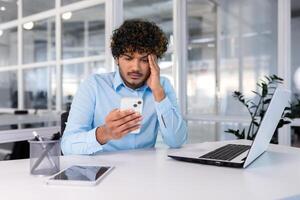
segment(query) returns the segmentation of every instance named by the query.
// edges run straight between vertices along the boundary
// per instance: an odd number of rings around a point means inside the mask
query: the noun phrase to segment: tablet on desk
[[[46,182],[48,184],[70,185],[83,185],[90,186],[95,185],[113,169],[113,167],[111,166],[83,166],[75,165],[63,170],[49,178]]]

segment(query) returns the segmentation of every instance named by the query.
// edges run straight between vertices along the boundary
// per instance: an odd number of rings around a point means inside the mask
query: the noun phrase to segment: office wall
[[[277,70],[277,1],[271,0],[219,0],[217,4],[208,0],[188,0],[187,5],[187,31],[187,43],[188,53],[187,66],[180,66],[186,68],[186,97],[187,103],[185,112],[190,132],[190,142],[226,139],[232,137],[222,133],[228,128],[244,127],[243,122],[250,117],[245,108],[232,98],[232,92],[236,90],[243,91],[250,99],[252,95],[251,90],[256,90],[256,81],[266,75],[274,74]],[[73,6],[70,12],[60,13],[55,11],[49,15],[41,18],[35,16],[55,8],[55,1],[23,0],[23,16],[17,15],[16,3],[14,7],[14,12],[9,11],[13,14],[0,18],[0,26],[9,21],[14,21],[13,26],[3,30],[3,37],[0,38],[0,66],[7,71],[0,71],[0,77],[9,77],[0,86],[0,90],[9,97],[0,97],[0,107],[8,108],[17,107],[18,75],[17,77],[18,68],[22,68],[22,80],[24,84],[24,108],[56,109],[57,103],[57,98],[60,85],[55,84],[62,82],[62,104],[65,105],[71,101],[80,83],[88,74],[106,72],[104,50],[105,52],[105,3],[87,5],[92,1],[70,0],[62,0],[62,7],[66,5]],[[124,19],[139,17],[154,21],[159,24],[167,34],[170,44],[166,57],[160,62],[162,74],[169,77],[172,83],[175,77],[173,40],[174,6],[174,0],[154,0],[150,3],[146,0],[124,0]],[[21,21],[33,15],[33,27],[27,28],[29,24]],[[234,123],[229,123],[227,119],[233,116],[238,120]],[[22,32],[21,37],[17,37],[21,27]],[[22,23],[15,21],[18,17]],[[59,16],[59,23],[55,17]],[[18,46],[22,51],[18,51]],[[219,36],[217,41],[217,32]]]
[[[266,75],[270,75],[276,73],[277,69],[277,2],[272,0],[246,0],[242,1],[236,0],[220,0],[218,6],[218,25],[220,37],[220,51],[219,64],[214,65],[215,59],[213,50],[213,45],[208,46],[206,49],[202,48],[198,57],[198,63],[192,62],[193,58],[190,58],[189,68],[192,70],[188,80],[191,82],[187,92],[188,100],[188,112],[190,135],[190,142],[212,141],[216,140],[231,139],[234,137],[223,132],[229,128],[241,128],[246,127],[245,121],[250,118],[249,114],[244,106],[232,97],[233,91],[237,90],[243,92],[247,98],[253,98],[252,90],[257,90],[256,82]],[[226,122],[230,118],[238,123],[230,123]],[[208,38],[215,38],[212,32]],[[196,65],[203,66],[195,69]],[[211,53],[209,54],[207,49],[210,49]]]
[[[5,28],[0,28],[0,77],[8,77],[1,82],[5,83],[0,85],[0,89],[5,97],[0,97],[0,108],[16,108],[16,107],[28,109],[56,109],[57,104],[56,100],[62,98],[62,108],[65,109],[66,104],[71,101],[81,81],[91,73],[100,73],[107,70],[104,64],[105,38],[104,32],[105,28],[105,2],[97,1],[91,1],[69,0],[62,0],[59,7],[70,6],[65,11],[57,12],[55,9],[55,1],[25,0],[20,4],[13,0],[12,1],[2,2],[0,7],[5,7],[6,10],[0,12],[0,26]],[[62,82],[62,94],[60,91],[60,86],[56,85],[58,82]],[[17,5],[23,5],[19,10]],[[55,16],[59,16],[58,20]]]
[[[300,94],[300,59],[299,55],[300,49],[300,17],[293,17],[291,21],[291,61],[292,81],[292,91],[299,96]]]

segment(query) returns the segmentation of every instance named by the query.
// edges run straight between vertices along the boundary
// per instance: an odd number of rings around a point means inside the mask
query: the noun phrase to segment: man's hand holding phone
[[[138,113],[133,110],[125,110],[115,109],[109,113],[105,119],[105,124],[97,128],[96,133],[96,137],[97,141],[101,144],[105,144],[106,143],[110,140],[119,139],[126,135],[132,131],[133,131],[140,128],[142,119],[142,116]]]

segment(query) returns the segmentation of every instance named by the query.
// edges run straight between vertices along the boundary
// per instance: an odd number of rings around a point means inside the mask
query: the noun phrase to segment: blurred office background
[[[170,44],[165,57],[160,61],[161,73],[170,79],[177,93],[180,107],[189,129],[189,143],[230,139],[235,139],[232,135],[223,133],[225,129],[246,127],[250,120],[247,110],[231,96],[234,90],[242,91],[249,99],[253,96],[252,90],[257,90],[256,82],[266,75],[277,74],[285,79],[285,85],[296,95],[300,93],[300,20],[300,1],[291,0],[0,0],[0,113],[12,113],[17,109],[36,113],[60,113],[68,108],[80,83],[91,73],[103,73],[115,70],[114,62],[110,54],[109,42],[111,32],[126,19],[141,18],[156,22],[166,33]],[[281,133],[280,144],[297,145],[298,141],[297,121]],[[41,122],[35,124],[27,122],[17,128],[52,126]],[[12,123],[0,125],[1,130],[12,129]],[[286,27],[291,29],[290,35]]]

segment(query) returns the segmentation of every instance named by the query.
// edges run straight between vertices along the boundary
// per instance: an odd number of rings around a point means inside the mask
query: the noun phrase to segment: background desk
[[[115,169],[95,187],[63,186],[49,186],[45,184],[46,177],[38,177],[29,175],[29,160],[5,161],[0,161],[0,199],[19,199],[68,200],[82,199],[94,200],[108,200],[115,199],[119,200],[130,199],[162,199],[166,200],[183,199],[187,200],[192,199],[280,199],[284,198],[291,199],[295,199],[300,198],[300,150],[295,148],[270,145],[269,150],[253,163],[246,169],[236,169],[203,165],[176,161],[167,157],[167,153],[174,150],[164,149],[158,149],[127,151],[111,153],[106,153],[96,156],[64,156],[61,160],[61,167],[64,168],[71,165],[76,164],[115,165]],[[199,145],[188,145],[184,148],[196,147]]]
[[[46,137],[50,137],[56,132],[60,131],[60,113],[52,112],[44,112],[46,113],[34,114],[19,115],[9,114],[0,114],[0,124],[1,128],[0,133],[0,143],[4,143],[11,142],[27,140],[33,138],[32,131],[37,131],[41,136]],[[37,123],[42,123],[44,127],[28,128],[21,127],[25,124],[35,124]],[[10,125],[18,125],[18,129],[10,129]],[[9,128],[2,128],[7,126]]]

